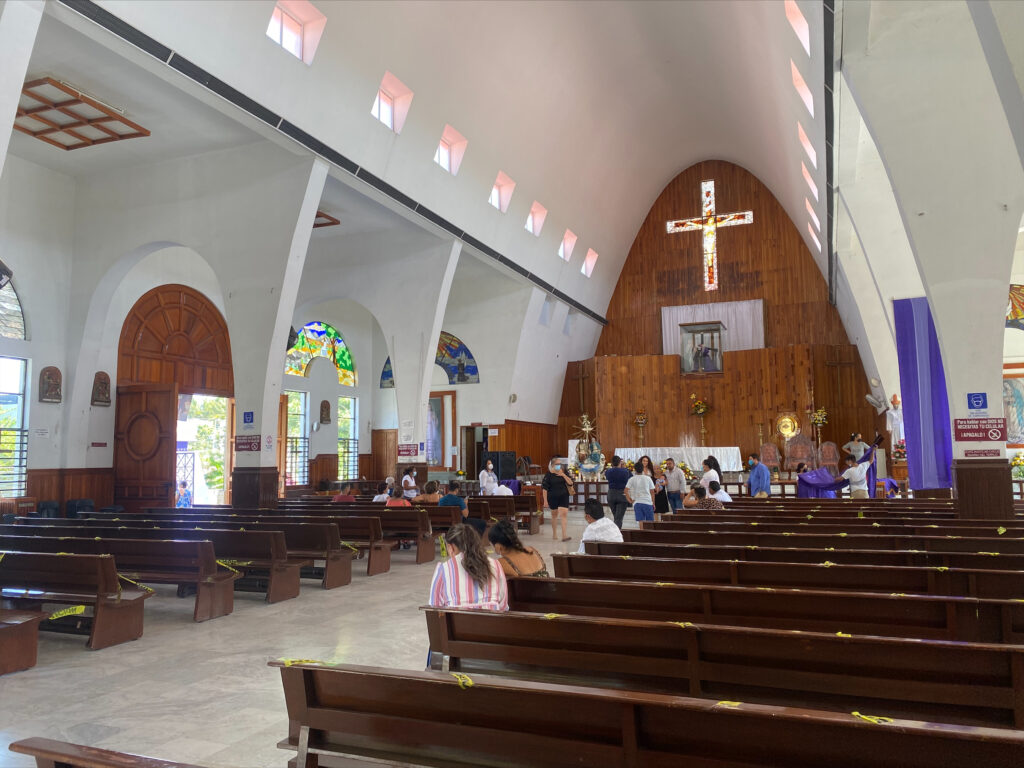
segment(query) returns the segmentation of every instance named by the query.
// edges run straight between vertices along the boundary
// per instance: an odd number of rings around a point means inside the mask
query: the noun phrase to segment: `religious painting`
[[[393,389],[395,386],[393,371],[390,356],[386,360],[381,373],[379,387],[381,389]]]
[[[469,349],[459,338],[450,333],[442,331],[438,343],[435,364],[443,368],[448,376],[449,384],[480,383],[479,374],[476,361]]]
[[[424,446],[428,468],[436,471],[454,470],[456,458],[457,439],[456,391],[432,391],[429,396],[426,417],[426,441]]]
[[[54,366],[47,366],[40,371],[39,386],[39,402],[46,403],[62,403],[62,375],[59,369]]]
[[[1024,448],[1024,364],[1004,364],[1002,393],[1004,414],[1007,424],[1007,447],[1012,448]]]
[[[443,462],[443,433],[444,429],[443,412],[443,402],[440,396],[431,396],[428,403],[426,438],[426,457],[428,466],[441,466]]]
[[[325,323],[317,321],[308,323],[298,332],[295,342],[287,351],[285,373],[293,375],[305,376],[308,365],[313,359],[320,357],[330,360],[337,369],[339,383],[346,386],[356,386],[357,380],[352,355],[340,333],[335,328]]]
[[[111,392],[109,375],[104,372],[100,371],[95,373],[91,397],[91,405],[96,406],[104,406],[109,407],[111,404]]]
[[[329,400],[322,400],[320,404],[320,409],[319,424],[331,424],[331,408]]]
[[[1011,284],[1009,288],[1009,293],[1005,324],[1005,328],[1014,328],[1020,330],[1024,330],[1024,285],[1018,284]]]

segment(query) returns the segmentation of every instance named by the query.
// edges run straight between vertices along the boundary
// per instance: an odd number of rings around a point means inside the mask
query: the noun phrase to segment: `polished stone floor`
[[[82,637],[41,632],[38,665],[33,669],[0,677],[0,768],[29,768],[35,762],[7,750],[10,741],[38,736],[219,768],[266,768],[283,766],[293,754],[275,747],[286,735],[287,721],[279,674],[265,664],[276,658],[303,658],[422,670],[427,650],[426,625],[417,608],[425,602],[434,564],[415,565],[412,550],[394,553],[391,572],[367,578],[364,561],[356,561],[351,585],[324,592],[312,581],[303,581],[301,597],[267,606],[256,593],[236,593],[234,614],[197,625],[191,621],[193,600],[176,598],[174,586],[159,586],[145,608],[145,635],[138,641],[98,651],[88,651]],[[570,512],[570,543],[552,542],[550,525],[523,540],[545,553],[576,550],[584,524],[581,511]]]

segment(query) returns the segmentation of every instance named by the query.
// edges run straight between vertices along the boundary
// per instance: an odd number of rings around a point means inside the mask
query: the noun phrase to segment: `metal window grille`
[[[358,479],[358,439],[340,439],[338,441],[338,476],[340,480],[353,480]]]
[[[176,466],[176,485],[179,486],[182,481],[186,481],[188,489],[194,491],[195,465],[195,453],[190,451],[181,451],[176,454],[177,459]]]
[[[1,428],[0,433],[0,497],[18,497],[26,495],[27,485],[27,465],[28,429]]]
[[[309,470],[309,442],[307,437],[288,437],[286,449],[286,485],[306,485],[310,482],[308,476]]]

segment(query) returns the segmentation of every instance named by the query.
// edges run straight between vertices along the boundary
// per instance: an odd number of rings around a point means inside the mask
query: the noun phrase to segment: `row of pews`
[[[423,608],[430,641],[430,671],[414,672],[308,662],[278,662],[290,719],[289,735],[279,746],[297,751],[296,766],[334,765],[339,756],[412,765],[550,767],[572,765],[629,766],[834,766],[849,767],[1024,766],[1024,520],[962,519],[943,503],[886,503],[819,500],[795,504],[736,503],[724,512],[669,515],[625,534],[624,543],[586,543],[586,554],[554,555],[554,577],[509,580],[509,613]]]
[[[334,589],[351,583],[353,558],[366,558],[368,576],[386,573],[391,569],[392,552],[403,545],[413,547],[417,564],[434,561],[437,537],[462,519],[460,510],[450,507],[390,508],[369,503],[342,504],[298,501],[275,510],[214,507],[179,509],[155,508],[136,514],[121,512],[90,512],[87,517],[68,519],[26,517],[0,527],[0,647],[0,675],[36,665],[39,628],[87,635],[89,649],[100,649],[137,639],[143,635],[144,602],[155,594],[151,585],[176,584],[178,597],[194,597],[193,621],[206,621],[233,613],[235,590],[262,592],[268,604],[298,597],[302,578],[318,580],[323,589]],[[486,501],[473,501],[473,513],[488,519],[515,513],[504,499],[490,506]]]

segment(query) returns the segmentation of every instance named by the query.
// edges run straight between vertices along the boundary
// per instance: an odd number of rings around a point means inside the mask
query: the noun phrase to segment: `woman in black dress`
[[[558,540],[557,525],[559,518],[561,519],[562,541],[566,542],[572,540],[567,534],[567,524],[568,510],[573,484],[572,480],[566,475],[560,460],[556,456],[549,464],[548,471],[542,482],[542,487],[544,498],[544,503],[551,511],[551,518],[553,540]]]

